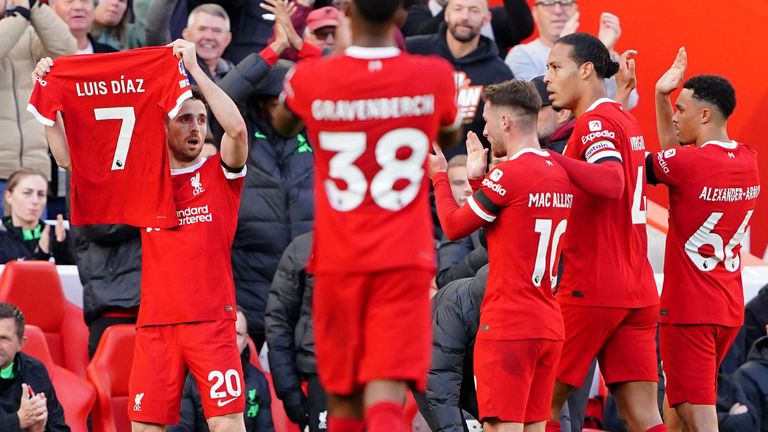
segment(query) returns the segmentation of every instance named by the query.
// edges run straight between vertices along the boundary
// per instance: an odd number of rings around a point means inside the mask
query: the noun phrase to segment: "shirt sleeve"
[[[679,185],[681,180],[686,178],[685,170],[687,165],[684,161],[690,153],[688,148],[672,148],[648,154],[646,161],[647,174],[648,182],[652,184],[661,183],[673,187]]]
[[[590,115],[582,121],[577,122],[572,139],[578,158],[586,161],[590,163],[595,163],[607,160],[614,160],[619,162],[623,162],[621,154],[620,144],[618,139],[619,135],[617,128],[609,121],[603,117],[596,115]]]
[[[172,48],[165,48],[166,52],[162,57],[162,69],[164,76],[162,93],[162,108],[167,113],[169,118],[173,119],[178,113],[183,102],[192,96],[190,82],[188,77],[182,60],[178,59],[172,55]]]
[[[28,104],[27,109],[38,121],[46,126],[54,126],[56,119],[56,111],[62,111],[60,80],[56,78],[53,71],[45,77],[37,80]]]
[[[467,204],[477,216],[488,222],[493,222],[503,207],[507,205],[507,200],[506,195],[509,188],[507,184],[510,175],[504,176],[504,172],[501,168],[497,167],[490,171],[483,180],[480,188],[475,191],[474,194],[467,199]]]

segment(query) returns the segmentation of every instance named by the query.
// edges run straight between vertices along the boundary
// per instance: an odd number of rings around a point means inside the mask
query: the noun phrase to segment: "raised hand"
[[[40,238],[38,242],[38,247],[43,253],[47,254],[51,253],[50,242],[50,226],[47,224],[45,224],[42,230]]]
[[[33,71],[32,75],[32,79],[36,80],[44,78],[50,71],[54,64],[52,58],[48,57],[44,57],[38,62]]]
[[[19,419],[19,425],[21,429],[26,429],[45,421],[47,418],[47,407],[45,395],[41,393],[35,395],[27,384],[22,384],[22,393],[20,402],[20,406],[17,412],[17,415]]]
[[[562,37],[574,33],[578,30],[580,22],[579,21],[580,15],[580,11],[576,11],[568,20],[565,24],[561,32],[560,37]]]
[[[439,145],[433,142],[433,149],[435,154],[428,153],[428,174],[431,179],[436,173],[441,172],[446,172],[448,164],[446,159]]]
[[[609,12],[602,12],[600,19],[598,37],[608,49],[610,51],[612,51],[621,34],[621,27],[619,17]]]
[[[55,230],[55,235],[56,241],[60,243],[65,241],[66,237],[66,229],[64,225],[64,220],[62,214],[57,214]]]
[[[166,45],[173,48],[173,55],[182,60],[183,60],[185,68],[190,71],[199,67],[196,55],[196,47],[194,43],[181,39],[176,39],[176,40]]]
[[[487,160],[488,149],[483,146],[478,137],[472,130],[467,133],[466,145],[467,153],[467,175],[468,179],[473,180],[481,179],[485,175]]]
[[[656,92],[663,95],[669,95],[682,84],[684,74],[687,67],[687,53],[684,47],[681,47],[678,52],[676,57],[672,65],[659,79],[656,84]]]
[[[621,54],[619,62],[619,70],[616,75],[617,90],[615,99],[626,107],[628,103],[631,93],[637,86],[637,78],[635,70],[635,60],[629,57],[637,55],[637,51],[633,50],[628,50]]]

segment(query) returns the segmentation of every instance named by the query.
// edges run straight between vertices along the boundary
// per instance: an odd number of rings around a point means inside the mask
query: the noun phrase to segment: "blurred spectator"
[[[763,327],[763,336],[755,341],[750,350],[746,362],[734,372],[726,386],[721,386],[718,391],[718,402],[717,406],[720,431],[725,432],[749,431],[762,432],[768,431],[768,381],[768,336],[764,335],[768,327]],[[722,383],[724,379],[721,377],[718,382]]]
[[[553,45],[560,37],[576,32],[579,26],[579,17],[578,4],[576,0],[535,0],[532,10],[533,17],[539,37],[533,41],[513,47],[506,57],[505,61],[518,79],[531,80],[537,76],[545,74],[547,58]],[[604,11],[601,15],[598,37],[608,49],[614,59],[618,61],[619,54],[615,52],[615,46],[621,34],[620,19],[615,15]],[[612,98],[616,97],[617,87],[615,78],[605,79],[605,84],[608,97]],[[637,91],[633,90],[626,106],[630,109],[636,106],[638,102]]]
[[[58,215],[55,227],[46,224],[40,218],[47,201],[48,184],[44,177],[36,171],[28,168],[20,168],[9,177],[4,196],[5,203],[8,205],[9,215],[2,218],[0,226],[0,265],[16,259],[26,260],[48,260],[52,259],[58,264],[74,264],[75,261],[68,232],[65,228],[62,215]]]
[[[251,354],[247,341],[248,336],[246,318],[243,310],[238,306],[236,324],[237,344],[240,351],[244,378],[243,393],[245,397],[245,407],[243,413],[246,432],[274,432],[271,412],[271,397],[268,383],[264,374],[256,367],[249,362]],[[180,416],[180,421],[178,425],[168,427],[168,432],[209,432],[209,427],[204,415],[201,401],[201,397],[196,385],[194,376],[189,372],[184,385]]]
[[[532,34],[534,26],[530,8],[525,0],[504,0],[503,7],[499,6],[490,9],[491,19],[489,23],[483,26],[481,31],[483,35],[495,41],[501,58],[505,57],[510,48],[520,43]],[[441,24],[445,21],[445,7],[449,0],[429,0],[425,3],[419,2],[408,7],[408,17],[401,29],[405,37],[438,33]]]
[[[35,1],[32,7],[29,0],[0,0],[0,74],[0,165],[0,194],[5,189],[6,181],[13,172],[21,167],[29,167],[37,170],[50,180],[51,174],[51,163],[43,126],[25,109],[34,85],[31,74],[37,61],[44,57],[55,57],[74,53],[76,49],[75,38],[67,34],[66,26],[47,5]],[[4,212],[0,207],[0,218]]]
[[[218,85],[242,108],[250,138],[246,177],[243,189],[237,230],[233,244],[232,263],[237,301],[247,313],[249,333],[259,348],[265,339],[264,316],[269,289],[282,253],[293,239],[311,229],[313,218],[313,175],[314,152],[304,130],[291,138],[278,135],[273,126],[273,114],[279,105],[278,97],[282,90],[283,80],[293,63],[283,60],[277,62],[277,58],[289,45],[287,32],[293,31],[289,39],[296,41],[300,55],[313,48],[314,55],[319,55],[319,49],[303,42],[293,29],[287,11],[280,9],[276,24],[276,40],[260,53],[253,53],[235,67]],[[215,125],[211,125],[215,135],[219,134]]]
[[[768,284],[759,290],[756,296],[745,305],[745,313],[744,324],[740,330],[738,335],[721,366],[720,373],[730,374],[747,361],[747,357],[755,341],[765,335],[766,324],[768,326]]]
[[[98,42],[109,45],[119,51],[140,47],[144,45],[145,34],[140,34],[140,28],[133,23],[133,0],[95,0],[95,7],[93,12],[94,20],[92,34]]]
[[[304,31],[304,39],[309,42],[319,47],[323,50],[324,54],[332,52],[335,46],[336,39],[335,38],[337,28],[339,24],[338,16],[339,12],[336,8],[329,6],[313,10],[308,16],[306,20],[306,27]]]
[[[89,32],[94,22],[93,9],[93,0],[56,0],[52,5],[56,13],[67,25],[71,34],[75,37],[77,44],[77,54],[107,53],[117,51],[113,47],[96,41]]]
[[[198,61],[201,67],[211,79],[218,83],[228,72],[234,68],[234,64],[221,56],[232,40],[232,34],[230,30],[230,17],[222,6],[212,3],[204,3],[192,10],[187,20],[187,25],[182,32],[182,37],[186,40],[195,43],[198,56]],[[147,29],[147,38],[152,40],[158,44],[165,44],[170,42],[170,34],[168,28],[168,21],[164,21],[163,25]],[[158,13],[159,9],[155,8],[152,13]]]
[[[539,112],[537,126],[537,131],[539,142],[542,148],[552,150],[562,154],[575,126],[575,117],[571,116],[571,111],[566,109],[555,110],[548,96],[546,85],[543,80],[543,74],[531,80],[535,86],[542,100],[542,107]]]
[[[85,322],[89,329],[88,351],[91,358],[94,354],[102,334],[109,326],[117,324],[135,324],[137,320],[141,281],[141,241],[139,229],[126,225],[88,225],[86,226],[72,226],[71,231],[74,242],[79,277],[83,288],[83,305]]]
[[[36,359],[20,351],[26,342],[24,315],[19,309],[8,303],[0,303],[0,430],[4,432],[69,432],[70,428],[65,423],[64,412],[57,398],[56,393],[44,365]]]
[[[417,54],[433,54],[438,55],[450,61],[456,71],[456,81],[459,86],[458,102],[460,111],[464,121],[464,129],[461,143],[445,152],[446,157],[450,159],[454,155],[467,152],[464,143],[467,131],[474,131],[479,137],[483,135],[484,123],[481,114],[483,106],[481,95],[483,88],[487,85],[502,82],[513,78],[513,74],[499,57],[496,45],[488,38],[480,34],[481,28],[490,21],[491,16],[485,0],[449,0],[445,12],[445,23],[441,24],[438,33],[432,35],[414,36],[406,39],[406,47],[409,52]],[[481,138],[485,148],[490,147],[485,139]]]
[[[230,18],[232,41],[222,56],[228,60],[236,64],[252,53],[258,52],[266,47],[272,33],[272,27],[274,23],[269,17],[270,12],[261,7],[261,1],[221,0],[154,0],[150,8],[147,18],[147,24],[146,45],[161,45],[180,37],[187,23],[190,11],[203,3],[216,3],[223,7]],[[165,29],[163,33],[157,33],[156,29]]]
[[[327,404],[325,392],[321,385],[318,377],[315,354],[314,331],[311,309],[314,284],[314,277],[305,271],[312,245],[312,232],[310,231],[295,238],[287,247],[280,261],[271,287],[267,304],[266,326],[269,362],[277,395],[282,401],[289,419],[303,430],[308,424],[310,432],[316,432],[326,428]],[[302,389],[302,382],[307,382],[307,395]]]

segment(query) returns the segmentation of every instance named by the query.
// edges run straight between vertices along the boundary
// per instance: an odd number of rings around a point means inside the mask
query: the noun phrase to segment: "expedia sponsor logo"
[[[615,151],[615,147],[612,143],[605,141],[594,144],[585,151],[585,159],[589,160],[595,153],[601,150],[608,149],[614,149]]]
[[[502,170],[496,169],[495,170],[491,172],[490,176],[489,176],[492,181],[497,182],[500,180],[503,174]]]
[[[661,152],[657,154],[657,159],[660,167],[664,173],[669,174],[670,170],[668,165]]]
[[[490,189],[500,195],[503,196],[506,194],[506,190],[499,184],[492,181],[488,178],[484,178],[482,182],[482,185],[489,188]]]
[[[600,130],[602,131],[592,132],[590,134],[586,135],[581,138],[583,144],[586,144],[595,140],[599,138],[606,138],[615,139],[615,133],[607,130]]]
[[[597,120],[592,120],[594,121],[589,121],[588,126],[590,131],[598,131],[602,130],[602,126],[601,121]]]

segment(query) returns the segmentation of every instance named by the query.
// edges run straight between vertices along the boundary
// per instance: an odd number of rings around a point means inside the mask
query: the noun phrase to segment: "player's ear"
[[[580,77],[583,79],[586,79],[594,73],[594,65],[592,62],[588,61],[579,66]]]
[[[712,121],[713,119],[714,114],[711,108],[705,106],[703,107],[702,107],[699,113],[699,120],[701,124],[706,124]]]

